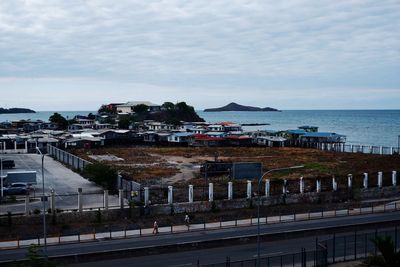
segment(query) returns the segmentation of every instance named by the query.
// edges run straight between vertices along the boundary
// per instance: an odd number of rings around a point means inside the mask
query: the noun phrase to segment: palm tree
[[[394,242],[390,236],[377,236],[371,240],[379,251],[381,255],[370,256],[362,262],[359,266],[362,267],[396,267],[400,266],[400,252],[397,252]]]

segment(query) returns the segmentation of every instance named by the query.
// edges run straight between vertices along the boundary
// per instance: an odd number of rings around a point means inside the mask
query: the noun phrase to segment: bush
[[[118,174],[117,170],[105,164],[101,163],[95,163],[86,166],[83,172],[83,175],[91,181],[92,181],[106,189],[110,190],[114,190],[116,187]]]

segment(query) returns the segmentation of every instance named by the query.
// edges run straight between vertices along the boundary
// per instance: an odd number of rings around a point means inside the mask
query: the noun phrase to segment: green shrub
[[[118,174],[117,170],[105,164],[101,163],[93,163],[95,164],[90,164],[86,166],[83,172],[83,175],[91,181],[92,181],[106,189],[110,190],[114,190],[116,187]]]

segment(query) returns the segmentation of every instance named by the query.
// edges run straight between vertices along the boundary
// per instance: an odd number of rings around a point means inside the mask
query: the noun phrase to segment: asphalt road
[[[49,195],[51,190],[55,190],[56,200],[56,208],[63,209],[77,209],[78,205],[77,200],[77,196],[78,188],[82,188],[84,194],[83,199],[83,204],[84,208],[92,208],[103,207],[103,189],[95,184],[87,180],[78,174],[67,168],[59,162],[54,160],[50,157],[46,156],[44,162],[45,192]],[[34,154],[6,154],[0,156],[4,159],[11,159],[15,161],[16,168],[12,169],[8,169],[4,170],[4,175],[11,171],[37,171],[37,184],[30,193],[30,197],[36,199],[29,204],[29,210],[41,209],[42,205],[38,198],[42,193],[42,173],[41,156]],[[0,214],[4,214],[8,211],[15,213],[23,213],[25,210],[25,204],[22,202],[16,204],[0,205]],[[118,205],[118,197],[109,195],[109,206]]]
[[[177,234],[165,234],[154,236],[149,236],[138,238],[134,238],[114,240],[100,240],[96,242],[62,245],[48,246],[48,256],[74,255],[95,253],[113,250],[118,250],[123,251],[131,249],[145,248],[149,250],[155,246],[164,246],[178,244],[191,247],[191,244],[200,242],[218,240],[223,243],[230,244],[227,239],[232,238],[240,238],[245,242],[249,236],[254,236],[257,232],[257,227],[253,226],[251,227],[242,227],[204,231],[189,232]],[[307,230],[311,230],[326,233],[327,229],[335,229],[339,227],[351,226],[368,223],[377,223],[385,227],[387,222],[395,220],[400,220],[400,212],[372,214],[357,216],[342,217],[283,223],[279,224],[265,225],[261,225],[261,234],[285,233],[288,235],[295,230],[302,234]],[[18,259],[24,259],[26,254],[26,249],[17,249],[15,250],[6,250],[0,251],[0,261],[10,261]],[[304,245],[296,243],[297,249],[299,249]],[[153,253],[158,252],[153,249]]]

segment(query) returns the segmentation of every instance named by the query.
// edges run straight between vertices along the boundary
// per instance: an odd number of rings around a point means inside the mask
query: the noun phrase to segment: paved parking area
[[[77,196],[78,188],[82,188],[83,194],[84,208],[92,208],[103,207],[103,189],[94,183],[87,180],[81,176],[50,157],[45,156],[44,161],[44,169],[45,191],[46,194],[50,194],[50,190],[54,190],[56,195],[56,208],[65,209],[77,209]],[[29,194],[33,198],[40,196],[42,193],[42,160],[41,155],[33,154],[6,154],[4,155],[0,155],[0,158],[14,160],[16,166],[12,169],[3,169],[3,175],[5,175],[9,172],[18,171],[37,171],[37,184],[33,186],[33,191]],[[24,212],[25,206],[21,204],[1,205],[0,208],[0,214],[4,214],[8,211],[17,212]],[[118,201],[117,196],[110,196],[110,205],[115,205]],[[38,203],[31,203],[29,209],[35,209]]]

